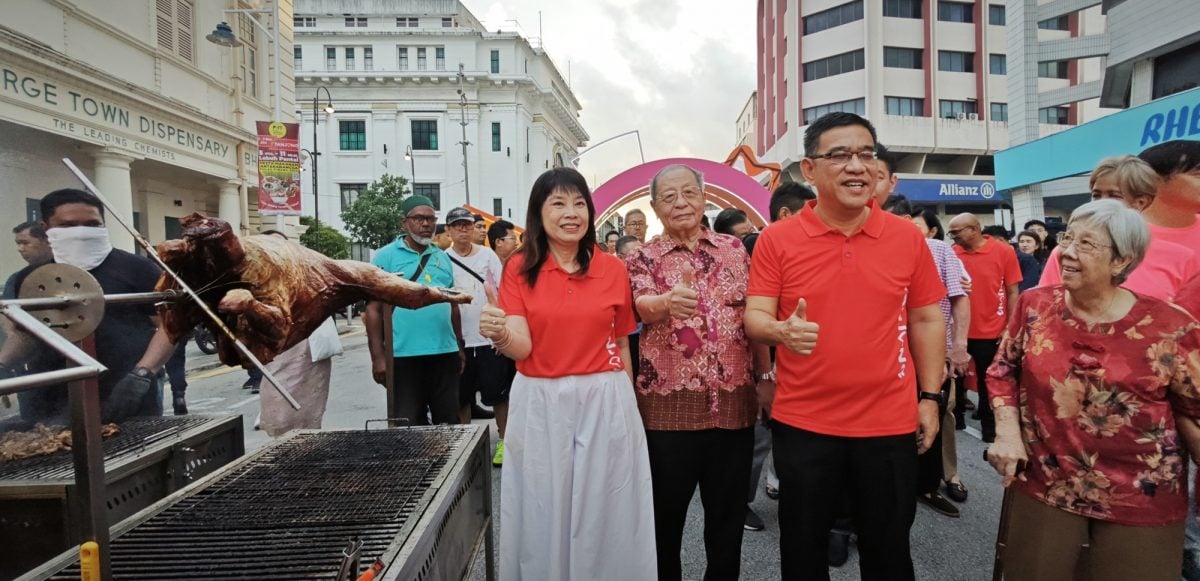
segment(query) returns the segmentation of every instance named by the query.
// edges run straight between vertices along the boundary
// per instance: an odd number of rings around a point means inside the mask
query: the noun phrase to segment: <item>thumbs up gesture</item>
[[[485,285],[485,292],[487,303],[481,311],[480,332],[484,337],[494,341],[502,339],[506,332],[506,314],[499,306],[498,301],[497,290],[492,283],[488,281]]]
[[[698,294],[694,287],[694,270],[690,264],[685,264],[681,270],[681,279],[668,293],[668,309],[671,317],[682,320],[690,318],[695,313],[698,303]]]
[[[808,321],[806,316],[807,304],[805,298],[800,298],[793,313],[786,319],[779,322],[780,343],[796,354],[803,355],[810,355],[816,346],[819,332],[819,324]]]

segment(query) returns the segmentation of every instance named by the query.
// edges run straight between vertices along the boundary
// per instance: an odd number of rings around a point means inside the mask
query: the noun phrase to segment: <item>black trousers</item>
[[[967,351],[974,363],[976,368],[979,403],[977,407],[980,417],[982,437],[985,442],[993,442],[995,435],[995,425],[994,414],[989,402],[986,371],[997,355],[999,339],[968,339]],[[965,400],[965,390],[958,399],[959,405],[956,409],[960,409]]]
[[[184,394],[187,388],[186,373],[185,367],[186,361],[186,347],[189,340],[181,340],[176,346],[171,356],[165,364],[165,370],[171,385],[171,390],[173,394]]]
[[[861,580],[909,581],[915,579],[910,552],[909,534],[916,512],[917,453],[914,434],[880,437],[854,438],[823,435],[775,422],[773,428],[775,466],[783,493],[779,500],[781,572],[783,581],[827,581],[829,577],[827,558],[828,536],[843,494],[848,497],[859,541]]]
[[[945,406],[939,406],[939,429],[929,450],[918,457],[917,493],[921,495],[928,494],[936,491],[944,478],[944,470],[942,450],[942,437],[946,428],[953,430],[954,426],[948,426],[941,425],[941,420],[944,416]],[[949,375],[946,380],[939,389],[945,402],[950,390],[952,382]]]
[[[754,441],[753,427],[735,430],[713,429],[698,431],[646,431],[653,487],[658,573],[660,581],[678,581],[682,578],[680,554],[683,532],[689,505],[698,485],[704,510],[704,539],[707,563],[704,581],[735,580],[739,579],[742,538],[747,500],[746,483],[749,479]]]
[[[428,415],[432,417],[432,424],[458,424],[459,397],[458,382],[462,364],[458,351],[443,354],[394,358],[394,393],[389,418],[406,418],[415,426],[429,425]]]

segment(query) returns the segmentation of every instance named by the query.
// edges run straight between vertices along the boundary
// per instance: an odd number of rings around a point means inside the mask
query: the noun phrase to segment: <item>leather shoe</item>
[[[179,416],[188,414],[185,397],[183,393],[178,393],[173,395],[172,400],[174,415]]]
[[[846,532],[835,531],[831,531],[829,537],[828,553],[827,556],[829,566],[835,567],[839,567],[845,564],[848,559],[849,540],[850,534]]]
[[[965,486],[960,482],[945,482],[946,496],[958,503],[965,503],[968,498],[968,491]]]
[[[473,419],[493,419],[495,416],[494,412],[488,410],[483,408],[477,404],[472,404],[471,417]]]
[[[960,517],[960,512],[958,508],[939,493],[936,490],[930,493],[918,495],[917,500],[939,513],[949,517],[956,518]]]
[[[780,495],[780,491],[777,487],[773,487],[769,485],[765,485],[765,492],[766,496],[772,500],[778,500]]]
[[[747,505],[744,523],[744,529],[748,531],[763,531],[765,528],[765,524],[759,516]]]

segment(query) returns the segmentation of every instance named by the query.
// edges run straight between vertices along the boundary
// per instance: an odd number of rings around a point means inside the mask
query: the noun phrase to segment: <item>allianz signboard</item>
[[[901,177],[896,185],[895,193],[902,194],[911,201],[926,204],[946,203],[955,204],[973,203],[988,204],[998,204],[1004,201],[991,180],[969,180],[922,178],[909,178]]]
[[[1172,140],[1200,140],[1200,87],[1116,113],[1044,138],[998,152],[995,157],[996,183],[998,188],[1006,190],[1087,173],[1103,158],[1114,155],[1135,154],[1160,143]]]

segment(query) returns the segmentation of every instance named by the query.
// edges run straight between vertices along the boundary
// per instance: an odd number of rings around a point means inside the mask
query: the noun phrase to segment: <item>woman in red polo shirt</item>
[[[498,299],[492,291],[481,317],[480,329],[498,351],[516,361],[518,373],[512,384],[501,489],[500,578],[506,581],[594,579],[650,580],[657,578],[651,480],[645,435],[633,392],[628,337],[636,328],[628,276],[620,259],[597,250],[594,224],[595,210],[585,178],[572,168],[556,168],[542,174],[531,188],[524,246],[505,266]]]

